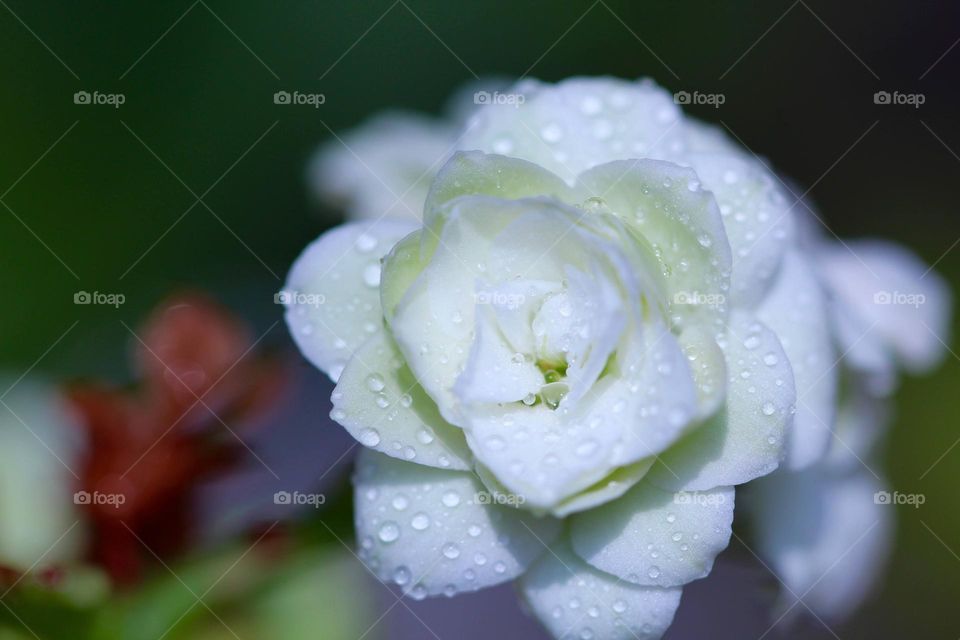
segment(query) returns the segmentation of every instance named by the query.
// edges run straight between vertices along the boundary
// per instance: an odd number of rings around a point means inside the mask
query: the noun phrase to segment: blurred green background
[[[831,228],[841,237],[884,236],[911,246],[955,285],[960,281],[960,217],[957,212],[960,139],[960,46],[960,8],[941,2],[554,2],[480,1],[284,2],[63,2],[4,0],[0,4],[0,127],[5,142],[0,165],[0,288],[5,306],[0,318],[0,365],[19,374],[31,366],[55,378],[102,375],[122,382],[131,327],[166,293],[185,284],[211,291],[263,331],[281,315],[272,298],[293,259],[306,243],[338,218],[314,205],[305,186],[305,164],[319,142],[389,106],[436,113],[452,90],[475,75],[531,76],[553,81],[576,74],[650,76],[673,91],[723,92],[726,104],[690,108],[695,115],[725,126],[811,193]],[[907,637],[922,627],[926,638],[955,638],[960,634],[955,609],[960,590],[960,520],[958,423],[960,363],[950,355],[935,375],[906,381],[897,399],[898,418],[885,461],[895,489],[928,497],[921,510],[901,506],[898,547],[881,594],[841,632],[845,639]],[[275,91],[323,92],[327,102],[319,108],[273,104]],[[73,305],[75,291],[122,293],[127,301],[121,308]],[[875,105],[872,94],[880,90],[925,94],[922,107]],[[124,94],[123,106],[74,105],[73,93],[80,91]],[[286,343],[280,326],[266,340]]]

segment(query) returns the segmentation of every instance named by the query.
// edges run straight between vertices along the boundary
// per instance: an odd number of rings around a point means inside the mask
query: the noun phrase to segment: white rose
[[[780,249],[790,235],[785,201],[764,169],[741,158],[728,159],[733,175],[713,164],[721,157],[703,159],[704,175],[717,175],[718,184],[742,183],[720,203],[694,169],[651,159],[591,164],[571,178],[523,160],[474,152],[456,155],[432,184],[422,228],[397,220],[349,224],[324,235],[297,261],[286,288],[318,294],[324,305],[290,307],[287,320],[304,353],[337,380],[333,417],[370,448],[388,455],[362,455],[357,475],[358,525],[364,557],[380,576],[400,583],[415,596],[473,590],[524,575],[525,597],[548,625],[571,624],[546,613],[578,597],[604,614],[577,623],[604,638],[628,632],[659,637],[672,619],[682,585],[709,573],[714,557],[729,541],[734,486],[778,467],[795,398],[793,372],[777,337],[758,317],[760,306],[737,302],[763,299],[751,287],[772,288]],[[640,108],[661,108],[663,95],[647,86],[620,84]],[[743,245],[751,233],[770,232],[763,256],[731,253],[731,239]],[[751,214],[728,230],[720,208],[737,204]],[[741,276],[752,284],[730,283],[745,258],[756,263]],[[558,571],[573,567],[579,575],[558,580]],[[769,314],[788,329],[804,327]],[[567,519],[567,532],[560,538],[559,518]],[[542,101],[528,97],[527,104],[538,110]]]
[[[800,246],[789,201],[774,174],[715,130],[683,117],[667,93],[651,84],[604,79],[573,79],[552,87],[527,80],[509,91],[524,100],[481,107],[454,143],[461,149],[432,180],[421,223],[389,217],[344,225],[323,235],[302,254],[289,275],[287,290],[317,294],[323,305],[289,305],[286,319],[302,353],[337,382],[332,416],[369,449],[359,459],[356,479],[357,523],[363,558],[379,576],[394,581],[415,597],[471,591],[517,578],[530,608],[556,637],[657,638],[670,626],[683,584],[706,575],[731,534],[734,487],[784,466],[794,470],[811,468],[827,454],[834,422],[837,375],[824,286]]]

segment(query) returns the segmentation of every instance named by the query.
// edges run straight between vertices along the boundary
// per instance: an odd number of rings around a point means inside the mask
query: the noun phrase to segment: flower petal
[[[521,158],[536,163],[572,184],[578,174],[592,167],[614,159],[646,157],[664,158],[673,150],[683,149],[683,127],[678,125],[682,114],[669,93],[650,82],[631,82],[610,78],[572,78],[552,86],[532,80],[520,81],[508,93],[524,96],[521,104],[491,104],[481,107],[471,119],[459,146],[464,149],[475,149]]]
[[[441,470],[404,462],[365,449],[358,459],[355,480],[355,501],[357,532],[361,558],[382,580],[394,582],[415,598],[477,590],[513,579],[522,573],[555,537],[559,530],[558,522],[549,518],[536,518],[523,511],[505,506],[485,504],[485,489],[472,473]]]
[[[673,322],[679,325],[681,317],[700,316],[716,321],[726,315],[725,295],[728,287],[731,255],[719,209],[712,195],[699,189],[699,177],[691,170],[671,163],[654,160],[621,160],[600,165],[580,175],[577,182],[582,198],[598,198],[618,217],[637,233],[655,261],[651,266],[665,281]]]
[[[790,250],[785,256],[775,285],[757,311],[757,317],[776,333],[790,361],[797,388],[797,408],[792,428],[788,436],[786,467],[799,470],[822,458],[830,442],[834,421],[838,379],[837,357],[827,328],[829,320],[824,292],[811,267],[799,253]]]
[[[847,242],[845,246],[826,246],[818,256],[822,266],[821,273],[835,294],[847,307],[861,329],[848,337],[855,341],[874,331],[880,337],[886,347],[909,371],[918,372],[931,368],[943,357],[949,338],[949,321],[951,298],[948,286],[939,275],[932,271],[913,253],[893,243],[873,240]],[[841,345],[846,349],[856,349],[856,342]]]
[[[465,429],[469,446],[476,456],[510,492],[524,497],[530,506],[549,509],[602,481],[616,469],[659,453],[674,443],[697,412],[696,393],[686,360],[675,339],[663,325],[652,323],[618,352],[616,369],[597,382],[586,396],[569,409],[562,403],[555,411],[542,404],[491,406],[484,411],[472,411]]]
[[[539,208],[553,208],[551,202],[507,201],[485,196],[474,196],[459,199],[448,207],[439,238],[430,240],[430,230],[423,230],[424,244],[415,258],[420,264],[428,261],[423,252],[433,249],[427,265],[403,294],[390,319],[393,335],[418,381],[437,404],[442,415],[450,422],[457,424],[457,402],[452,390],[470,355],[476,319],[477,293],[493,242],[510,223],[525,212]],[[405,246],[406,261],[396,261],[403,267],[405,275],[396,278],[404,283],[416,269],[411,264],[414,248]],[[395,261],[387,261],[388,278],[392,280]],[[390,300],[397,299],[396,285],[391,284]]]
[[[672,490],[705,490],[720,486],[737,485],[769,473],[777,468],[784,454],[784,442],[794,409],[795,385],[789,362],[775,334],[761,323],[742,313],[735,313],[731,318],[730,328],[725,343],[720,345],[726,354],[728,374],[727,405],[725,411],[699,427],[664,453],[647,477],[654,484]]]
[[[575,552],[592,565],[631,583],[648,586],[675,587],[706,576],[712,568],[714,559],[729,543],[734,510],[734,488],[724,487],[701,493],[667,492],[646,482],[640,482],[622,497],[599,507],[573,516],[570,525],[570,539]]]
[[[401,220],[379,220],[372,222],[360,222],[343,225],[326,232],[306,248],[291,268],[284,291],[277,296],[286,306],[285,316],[291,335],[306,358],[336,381],[353,352],[371,335],[382,330],[383,321],[380,303],[380,260],[397,242],[416,228],[415,223]]]
[[[425,208],[427,225],[431,225],[431,216],[436,214],[444,204],[462,195],[487,195],[510,199],[539,196],[550,196],[569,203],[572,198],[571,190],[561,178],[536,164],[525,160],[477,151],[458,151],[440,170],[431,186]]]
[[[833,620],[845,617],[867,596],[882,569],[891,547],[894,507],[876,499],[886,487],[864,468],[852,473],[833,473],[817,465],[800,472],[780,472],[763,479],[750,487],[751,506],[755,516],[758,552],[768,560],[777,575],[785,584],[782,600],[785,609],[794,604],[797,596],[819,616]],[[801,612],[806,607],[799,605],[792,609]]]
[[[353,356],[344,370],[332,395],[333,409],[330,416],[362,444],[388,455],[435,467],[468,470],[472,467],[472,459],[462,431],[443,420],[433,402],[417,383],[391,338],[381,331],[368,339]]]
[[[550,510],[556,517],[565,517],[573,513],[586,511],[620,497],[643,478],[655,462],[655,458],[651,457],[626,466],[620,467],[599,482],[583,491],[565,500]]]
[[[684,161],[693,167],[702,182],[703,188],[711,191],[717,201],[732,254],[731,304],[740,307],[753,306],[761,300],[773,282],[783,254],[793,238],[793,218],[785,191],[771,172],[756,159],[739,150],[734,153],[696,153],[685,156]]]
[[[560,540],[518,581],[520,588],[529,607],[554,638],[561,640],[583,639],[610,640],[658,640],[670,625],[680,601],[681,588],[666,589],[633,585],[600,571],[589,565],[575,555],[566,541]]]

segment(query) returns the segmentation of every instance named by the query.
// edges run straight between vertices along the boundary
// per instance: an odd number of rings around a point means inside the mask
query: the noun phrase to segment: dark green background
[[[437,112],[450,91],[475,74],[530,75],[552,81],[576,74],[651,76],[669,89],[724,93],[722,108],[693,107],[695,115],[728,125],[744,142],[811,191],[830,226],[841,236],[879,235],[898,240],[919,252],[954,284],[960,281],[960,249],[945,254],[960,236],[956,191],[960,172],[960,110],[960,46],[920,78],[960,37],[960,11],[945,2],[616,2],[306,2],[120,2],[3,0],[0,10],[0,132],[0,194],[22,177],[1,199],[17,215],[0,206],[0,363],[16,375],[40,360],[35,370],[56,377],[106,375],[123,380],[129,335],[121,321],[133,326],[164,294],[185,285],[211,290],[263,330],[280,316],[272,296],[297,252],[337,217],[312,205],[304,184],[304,165],[319,141],[387,106]],[[958,358],[950,356],[934,376],[906,381],[898,398],[898,422],[885,459],[896,490],[927,495],[922,509],[901,508],[898,548],[880,598],[841,631],[843,639],[889,637],[956,638],[960,633],[955,607],[960,591],[959,445],[920,481],[920,476],[957,440]],[[128,302],[120,309],[74,306],[73,293],[80,290],[124,293]],[[275,106],[271,95],[280,89],[325,93],[322,108]],[[120,108],[74,105],[74,91],[123,92],[127,102]],[[927,102],[920,108],[874,105],[874,91],[923,92]],[[216,215],[199,203],[170,229],[193,203],[204,192],[272,125],[270,131],[203,199]],[[121,280],[121,275],[169,228],[157,245]],[[31,169],[31,165],[75,123],[70,132]],[[267,341],[287,342],[279,326]]]

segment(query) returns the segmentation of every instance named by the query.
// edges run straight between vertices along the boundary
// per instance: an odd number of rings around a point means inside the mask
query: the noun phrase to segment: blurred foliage
[[[960,232],[954,187],[960,166],[959,88],[960,48],[924,72],[955,43],[960,7],[942,2],[817,2],[723,3],[704,1],[443,2],[439,0],[284,2],[215,0],[149,3],[8,0],[0,10],[0,68],[6,89],[0,96],[5,146],[0,163],[0,283],[6,309],[0,317],[0,363],[18,373],[32,366],[58,377],[107,375],[123,381],[129,335],[122,323],[134,326],[163,295],[184,283],[212,291],[264,331],[280,316],[272,297],[294,257],[309,240],[336,220],[336,211],[313,211],[304,184],[304,165],[318,142],[388,106],[436,112],[453,88],[476,75],[531,75],[551,80],[577,74],[648,75],[671,89],[725,93],[722,108],[694,107],[692,113],[724,126],[811,191],[831,228],[841,236],[889,236],[914,248],[955,284],[960,281],[960,251],[949,252]],[[844,638],[904,637],[922,627],[931,638],[952,629],[960,579],[960,517],[954,488],[960,475],[960,450],[955,445],[960,365],[953,354],[935,375],[906,382],[898,399],[900,420],[888,447],[887,465],[895,489],[928,494],[921,512],[901,511],[900,541],[884,592],[859,618],[842,629]],[[176,582],[155,587],[167,604],[146,607],[156,620],[133,617],[131,631],[155,629],[193,600]],[[274,620],[299,601],[282,586],[235,612],[243,619]],[[873,105],[872,94],[880,89],[924,92],[928,100],[920,110]],[[323,92],[328,100],[320,109],[273,105],[272,94],[280,89]],[[73,104],[77,90],[124,93],[127,102],[118,109]],[[75,306],[72,295],[79,290],[124,293],[123,307]],[[188,570],[190,583],[201,590],[220,561],[216,558]],[[68,621],[86,614],[69,603],[53,603]],[[312,600],[337,605],[346,588]],[[281,326],[267,335],[266,342],[286,343]],[[304,566],[288,586],[315,575]]]

